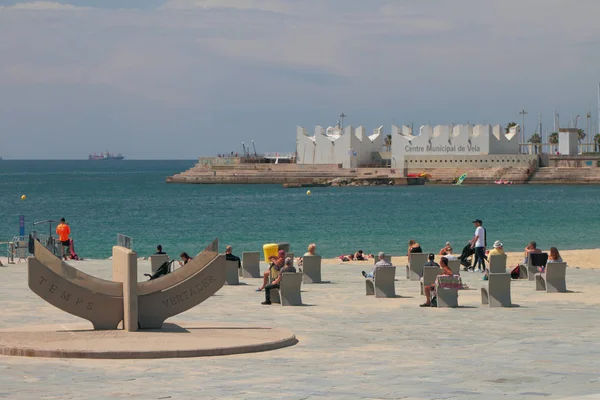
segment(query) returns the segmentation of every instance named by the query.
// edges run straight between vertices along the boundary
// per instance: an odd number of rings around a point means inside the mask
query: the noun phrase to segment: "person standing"
[[[61,222],[56,229],[56,233],[59,237],[59,241],[61,242],[62,248],[62,256],[66,261],[67,257],[67,254],[69,250],[70,246],[70,237],[69,239],[70,232],[70,228],[66,221],[64,217],[59,221]]]
[[[474,236],[471,241],[471,246],[475,251],[473,270],[479,272],[483,272],[486,270],[485,259],[486,235],[486,231],[482,224],[482,220],[477,219],[472,222],[476,227]]]

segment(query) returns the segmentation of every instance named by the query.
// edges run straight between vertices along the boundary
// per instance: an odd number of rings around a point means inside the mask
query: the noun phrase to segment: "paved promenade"
[[[459,292],[459,309],[419,308],[424,299],[420,294],[418,283],[403,279],[404,267],[397,269],[396,293],[402,298],[378,299],[365,296],[364,281],[359,272],[370,265],[324,265],[323,278],[332,284],[303,285],[303,307],[262,306],[264,294],[255,292],[260,280],[244,279],[247,285],[227,286],[201,305],[174,318],[187,324],[221,322],[286,328],[295,333],[300,343],[288,348],[262,353],[206,358],[148,360],[95,360],[0,357],[0,398],[21,399],[97,399],[116,398],[149,399],[271,399],[479,399],[600,399],[600,270],[567,269],[567,287],[574,293],[550,294],[535,291],[533,281],[512,281],[512,299],[520,308],[492,309],[480,304],[479,288],[482,283],[480,274],[463,273],[463,279],[472,289]],[[27,288],[25,263],[0,267],[2,315],[0,329],[16,328],[29,324],[71,324],[82,321],[44,302]],[[71,264],[96,276],[110,278],[110,261],[84,261]],[[147,263],[141,261],[139,270],[149,269]]]

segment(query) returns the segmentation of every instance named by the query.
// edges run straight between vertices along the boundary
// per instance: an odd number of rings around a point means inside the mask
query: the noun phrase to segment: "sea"
[[[24,161],[2,160],[0,164],[0,242],[9,241],[19,233],[19,217],[24,215],[26,235],[33,230],[48,234],[48,224],[33,224],[40,221],[66,219],[70,225],[76,251],[81,257],[96,259],[109,258],[119,233],[133,238],[133,248],[140,257],[150,256],[159,243],[170,255],[177,256],[180,252],[197,253],[218,237],[221,252],[229,243],[240,256],[243,251],[262,251],[263,244],[288,242],[295,254],[305,253],[308,243],[316,242],[318,254],[330,258],[360,250],[370,253],[384,252],[394,255],[405,255],[409,239],[417,239],[425,252],[438,252],[448,240],[458,254],[474,234],[473,219],[482,219],[488,234],[488,246],[500,239],[508,251],[521,251],[529,241],[536,240],[540,248],[579,249],[600,247],[600,228],[598,213],[600,206],[600,186],[505,186],[495,185],[364,187],[333,187],[304,189],[285,189],[280,185],[210,185],[166,184],[167,177],[192,167],[196,161],[138,161],[134,160],[94,161]],[[7,247],[0,245],[0,253]]]

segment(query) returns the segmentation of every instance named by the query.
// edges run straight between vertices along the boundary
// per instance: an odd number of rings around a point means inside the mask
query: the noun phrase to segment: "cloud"
[[[160,8],[167,10],[183,10],[206,9],[219,9],[256,10],[279,13],[285,13],[291,11],[292,8],[287,0],[283,0],[169,0]]]
[[[600,12],[598,0],[579,0],[578,7],[560,0],[506,0],[502,2],[483,2],[479,0],[433,0],[429,1],[353,0],[169,0],[154,9],[85,8],[58,2],[22,2],[0,9],[0,132],[53,130],[58,137],[83,129],[87,120],[93,120],[96,132],[112,131],[135,149],[134,143],[143,143],[146,133],[169,131],[173,140],[162,150],[179,157],[178,139],[184,141],[187,156],[196,156],[198,145],[209,155],[221,139],[207,141],[198,132],[217,132],[229,142],[249,133],[275,147],[286,146],[297,125],[333,124],[342,110],[349,115],[348,123],[380,125],[405,120],[427,122],[502,122],[524,106],[533,117],[536,111],[563,107],[581,115],[595,102],[593,85],[600,77],[599,29],[594,17]],[[70,119],[79,120],[77,128],[63,125]]]
[[[0,6],[0,9],[11,10],[21,10],[36,11],[59,10],[67,10],[71,11],[80,10],[84,10],[91,9],[88,7],[81,7],[57,2],[47,1],[35,1],[31,2],[22,2],[9,6]]]

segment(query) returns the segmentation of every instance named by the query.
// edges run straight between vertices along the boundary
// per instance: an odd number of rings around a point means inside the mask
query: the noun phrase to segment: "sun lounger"
[[[154,254],[150,256],[151,270],[151,274],[154,275],[157,271],[160,266],[169,261],[169,258],[167,254]]]
[[[302,305],[301,292],[301,288],[303,273],[287,273],[287,272],[282,275],[280,282],[280,289],[270,289],[271,301],[273,303],[281,303],[282,306],[297,306]]]
[[[563,263],[548,263],[544,273],[539,273],[535,274],[536,290],[546,290],[547,293],[567,292],[566,285],[566,263],[562,262]]]
[[[311,256],[304,256],[302,263],[303,279],[303,283],[308,284],[315,283],[319,283],[322,281],[321,276],[321,256],[317,255]]]
[[[503,272],[505,273],[490,273],[488,276],[488,281],[486,285],[481,288],[481,297],[483,305],[489,304],[490,307],[509,307],[512,305],[510,288],[511,278],[510,273]],[[500,256],[492,256],[496,258]]]
[[[238,265],[239,265],[238,261],[233,261],[227,260],[225,264],[226,270],[226,279],[225,284],[228,285],[239,285]]]
[[[406,266],[406,278],[412,281],[419,281],[423,273],[423,269],[424,265],[427,261],[428,257],[428,254],[422,253],[411,253],[410,258],[409,265]]]
[[[382,298],[395,297],[395,277],[396,267],[379,267],[375,269],[375,278],[365,278],[366,291],[366,295],[375,295],[376,298]]]
[[[420,281],[420,291],[421,295],[424,295],[424,287],[434,284],[438,275],[442,274],[442,269],[438,267],[433,267],[425,266],[423,269],[423,275]]]
[[[260,273],[260,252],[242,252],[242,269],[241,273],[244,278],[260,278],[261,274]]]

